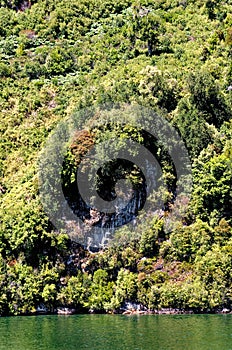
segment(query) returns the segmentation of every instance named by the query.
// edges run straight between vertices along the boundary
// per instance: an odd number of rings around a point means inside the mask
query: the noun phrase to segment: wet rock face
[[[105,228],[116,228],[124,225],[135,219],[138,213],[144,206],[146,199],[146,184],[145,180],[141,178],[141,184],[132,187],[130,193],[116,193],[115,188],[117,186],[117,182],[114,176],[105,178],[100,184],[98,192],[99,197],[109,203],[119,196],[118,204],[115,208],[114,212],[110,213],[98,210],[84,202],[78,189],[77,182],[69,187],[64,189],[65,198],[75,214],[88,226],[95,226]]]
[[[113,151],[113,158],[105,157],[105,153],[96,148],[96,153],[87,153],[93,149],[96,142],[96,135],[91,131],[81,131],[76,134],[65,159],[63,163],[63,191],[66,201],[73,212],[80,221],[75,227],[70,227],[70,236],[78,238],[78,242],[82,243],[86,246],[104,246],[106,241],[111,238],[105,235],[112,235],[116,229],[130,223],[136,223],[138,214],[142,209],[155,211],[160,210],[166,210],[167,203],[163,203],[161,197],[160,184],[163,186],[162,174],[166,167],[168,182],[166,183],[168,192],[174,194],[176,185],[175,176],[175,168],[170,157],[165,149],[160,146],[155,138],[147,132],[135,130],[143,141],[141,144],[142,150],[139,154],[140,148],[133,150],[134,144],[126,143],[118,148],[122,147],[123,153],[118,153]],[[155,192],[155,205],[152,198],[152,208],[148,209],[145,205],[150,194]],[[132,151],[133,156],[129,157],[125,156],[127,148]],[[99,235],[94,238],[92,233]],[[149,154],[143,152],[145,148]],[[140,147],[140,143],[135,140]],[[118,146],[113,144],[113,148]],[[80,237],[84,237],[81,242]],[[95,243],[85,243],[90,241]],[[154,155],[152,159],[150,155]],[[155,161],[151,161],[154,157]]]

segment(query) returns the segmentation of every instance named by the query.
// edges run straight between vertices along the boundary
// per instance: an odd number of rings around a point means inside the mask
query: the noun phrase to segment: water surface
[[[99,315],[74,315],[70,316],[41,316],[0,318],[0,350],[75,350],[80,350],[84,349],[95,350],[173,350],[232,350],[232,315],[151,315],[147,316]]]

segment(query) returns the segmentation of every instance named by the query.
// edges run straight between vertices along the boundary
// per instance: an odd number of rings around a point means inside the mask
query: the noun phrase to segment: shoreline
[[[127,310],[122,313],[122,315],[129,315],[127,316],[134,315],[198,315],[207,314],[217,315],[219,314],[224,315],[228,314],[226,315],[232,314],[232,310],[227,309],[225,310],[209,310],[199,311],[197,312],[193,310],[188,310],[172,309],[168,309],[162,308],[164,309],[157,310],[147,311]]]
[[[116,315],[131,316],[138,315],[136,316],[145,315],[145,316],[152,315],[208,315],[232,315],[232,310],[227,309],[213,310],[193,311],[195,310],[185,310],[166,308],[158,310],[121,310],[118,312],[79,312],[76,310],[72,309],[62,312],[58,312],[58,310],[51,312],[34,312],[25,314],[11,315],[0,315],[0,317],[4,317],[33,316],[44,316],[55,315],[59,316],[82,315]]]

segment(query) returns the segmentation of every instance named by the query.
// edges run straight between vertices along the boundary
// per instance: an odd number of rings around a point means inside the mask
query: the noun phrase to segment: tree
[[[150,227],[145,228],[143,232],[142,233],[141,238],[139,244],[139,252],[145,256],[148,257],[152,257],[156,255],[158,253],[159,249],[159,238],[160,238],[164,235],[163,230],[163,221],[156,218],[154,218]]]
[[[94,272],[92,283],[90,287],[90,293],[88,301],[89,308],[94,311],[104,311],[109,303],[113,295],[113,291],[114,283],[109,281],[109,278],[107,272],[101,269],[99,269]]]
[[[133,273],[128,270],[124,269],[120,269],[120,270],[117,277],[114,294],[111,300],[109,305],[109,309],[117,310],[118,309],[122,306],[124,302],[132,302],[136,301],[137,289],[137,276]]]

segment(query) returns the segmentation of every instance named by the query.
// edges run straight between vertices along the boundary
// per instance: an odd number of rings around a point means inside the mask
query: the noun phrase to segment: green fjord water
[[[112,350],[162,350],[190,350],[194,349],[201,350],[232,350],[232,315],[166,315],[136,316],[108,315],[74,315],[70,316],[41,316],[0,318],[0,350],[69,350],[80,350],[84,349],[95,350]]]

